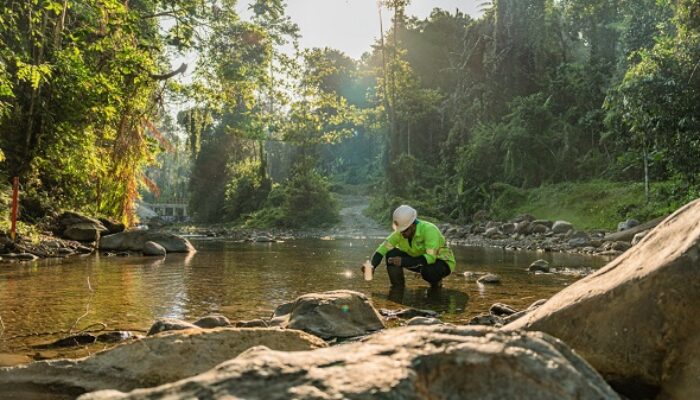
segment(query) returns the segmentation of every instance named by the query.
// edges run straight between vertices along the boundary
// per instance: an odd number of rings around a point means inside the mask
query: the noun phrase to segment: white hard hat
[[[416,220],[417,216],[417,211],[411,207],[407,205],[401,205],[394,211],[393,216],[393,229],[396,231],[402,231],[406,229]]]

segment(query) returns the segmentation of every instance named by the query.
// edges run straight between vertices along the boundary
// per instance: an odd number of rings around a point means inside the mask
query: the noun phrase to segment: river
[[[366,282],[358,267],[372,254],[381,239],[340,239],[335,240],[299,240],[280,243],[240,243],[222,240],[193,241],[199,252],[190,255],[170,254],[165,258],[84,256],[58,260],[44,260],[27,264],[13,263],[0,266],[0,366],[33,359],[83,356],[105,348],[102,344],[67,350],[37,349],[36,345],[47,343],[87,327],[94,329],[127,330],[143,334],[157,317],[170,317],[192,320],[210,313],[220,313],[235,321],[269,316],[275,307],[305,293],[342,289],[356,290],[369,295],[376,307],[393,309],[409,307],[431,309],[442,313],[442,321],[464,324],[473,316],[486,311],[492,303],[502,302],[521,310],[538,299],[547,298],[579,278],[577,271],[601,267],[607,259],[554,253],[513,252],[495,248],[456,247],[457,270],[445,280],[443,289],[433,291],[416,275],[407,272],[407,288],[402,291],[390,291],[385,268],[378,268],[375,280]],[[568,274],[533,274],[526,271],[529,264],[539,258],[547,259],[554,267],[567,267]],[[491,272],[501,276],[502,284],[482,286],[464,275],[466,271],[479,273]]]

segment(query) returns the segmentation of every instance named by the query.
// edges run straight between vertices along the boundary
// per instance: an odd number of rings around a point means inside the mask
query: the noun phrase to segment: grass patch
[[[676,190],[674,184],[670,182],[653,183],[649,204],[645,200],[643,183],[636,183],[601,181],[591,181],[579,183],[564,183],[526,190],[519,189],[505,185],[494,187],[498,192],[492,206],[492,215],[500,219],[508,219],[526,213],[539,218],[554,220],[566,220],[579,229],[594,229],[598,228],[611,230],[616,228],[619,222],[631,218],[637,219],[641,222],[672,212],[685,203],[686,199],[679,199],[671,194]]]

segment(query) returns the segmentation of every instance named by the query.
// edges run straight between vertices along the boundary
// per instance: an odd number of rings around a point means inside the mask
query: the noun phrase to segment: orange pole
[[[16,225],[18,206],[19,179],[18,177],[13,177],[13,193],[12,198],[11,221],[11,237],[12,241],[15,241],[16,235]]]

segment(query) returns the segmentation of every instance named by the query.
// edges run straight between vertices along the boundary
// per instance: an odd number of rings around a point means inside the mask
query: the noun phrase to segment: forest
[[[383,0],[377,10],[390,24],[377,33],[377,41],[357,60],[334,48],[300,48],[300,29],[286,13],[284,0],[252,0],[249,19],[239,15],[236,1],[182,0],[7,0],[0,11],[0,173],[2,225],[7,226],[11,178],[18,176],[22,184],[21,221],[31,225],[62,210],[75,210],[136,224],[135,207],[137,200],[186,202],[196,223],[229,223],[243,226],[300,228],[331,225],[339,219],[335,193],[360,191],[372,197],[368,213],[383,222],[396,205],[409,202],[432,220],[467,223],[480,210],[508,219],[534,202],[573,202],[588,207],[608,207],[609,219],[595,222],[609,226],[629,217],[644,219],[659,216],[699,196],[700,181],[700,0],[496,0],[484,3],[478,19],[461,12],[436,9],[424,20],[406,14],[407,0]],[[196,52],[196,64],[171,67],[173,57]],[[191,82],[174,79],[184,71],[192,72]],[[620,192],[611,204],[594,204]],[[561,193],[585,193],[562,200]]]

